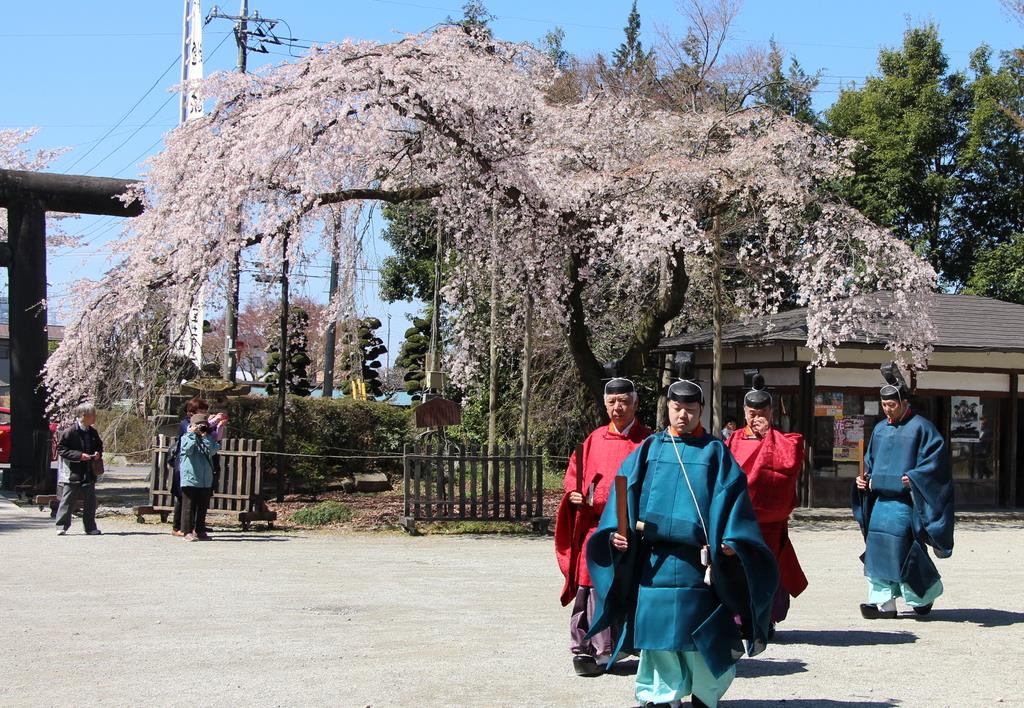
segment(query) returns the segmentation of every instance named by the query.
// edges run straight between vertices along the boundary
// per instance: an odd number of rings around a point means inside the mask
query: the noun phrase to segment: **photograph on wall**
[[[837,462],[855,462],[860,461],[862,454],[862,443],[864,439],[864,416],[847,416],[845,417],[837,417],[834,424],[833,460]]]
[[[814,415],[817,417],[834,417],[843,415],[843,392],[819,392],[815,394],[814,407]]]
[[[952,442],[978,443],[982,436],[982,423],[983,411],[980,397],[962,396],[951,396],[950,438]]]

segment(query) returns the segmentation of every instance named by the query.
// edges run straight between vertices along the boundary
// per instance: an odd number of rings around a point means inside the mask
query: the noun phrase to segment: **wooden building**
[[[927,368],[910,376],[914,408],[935,423],[949,443],[958,507],[1016,507],[1024,504],[1024,376],[1024,306],[977,296],[940,294],[934,298],[933,319],[937,336]],[[775,398],[776,425],[782,430],[803,432],[808,441],[809,459],[801,484],[801,502],[808,506],[848,506],[852,481],[862,462],[862,451],[876,422],[882,419],[878,395],[882,381],[878,367],[893,357],[884,347],[884,323],[862,326],[856,337],[837,348],[837,362],[808,371],[813,355],[807,347],[806,309],[802,308],[723,329],[722,415],[734,417],[742,425],[743,370],[760,368]],[[712,367],[712,333],[704,331],[665,338],[658,347],[661,352],[693,351],[700,380],[710,383]],[[703,422],[710,429],[710,399]]]

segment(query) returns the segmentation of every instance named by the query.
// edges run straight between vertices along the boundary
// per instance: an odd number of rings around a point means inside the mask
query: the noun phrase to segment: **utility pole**
[[[281,299],[279,330],[280,334],[280,355],[278,365],[278,397],[276,433],[278,457],[276,490],[278,502],[283,502],[287,470],[287,457],[285,453],[287,384],[288,368],[289,282],[288,233],[284,234],[282,248]]]
[[[239,73],[247,73],[247,52],[267,53],[266,44],[279,45],[291,41],[290,37],[283,40],[274,34],[273,29],[280,20],[262,18],[257,10],[251,17],[248,13],[248,0],[241,0],[239,16],[224,15],[216,5],[207,16],[205,22],[209,23],[212,19],[227,19],[235,22],[234,33],[238,50],[236,68]],[[224,379],[235,384],[237,377],[237,316],[239,304],[240,278],[240,248],[234,253],[229,270],[229,284],[225,315],[225,343],[223,365]],[[252,37],[256,40],[255,45],[250,47],[249,41]],[[249,30],[249,21],[253,22],[253,31]],[[241,214],[237,230],[241,231]]]
[[[335,354],[336,348],[336,319],[330,322],[326,329],[324,345],[324,361],[322,389],[322,396],[326,399],[333,399]],[[330,301],[333,301],[338,288],[339,269],[338,258],[338,232],[341,221],[335,211],[331,209],[333,242],[330,271],[329,292]]]

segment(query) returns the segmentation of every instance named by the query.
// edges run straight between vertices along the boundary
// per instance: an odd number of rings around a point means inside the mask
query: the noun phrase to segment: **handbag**
[[[98,457],[90,461],[91,466],[91,470],[94,476],[98,478],[104,474],[104,463],[102,457]]]

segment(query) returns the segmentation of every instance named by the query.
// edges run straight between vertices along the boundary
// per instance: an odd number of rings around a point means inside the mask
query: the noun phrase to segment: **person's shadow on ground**
[[[230,534],[211,534],[211,541],[220,543],[227,542],[283,542],[295,540],[292,537],[279,535],[257,534],[242,533]]]
[[[856,701],[821,699],[788,699],[775,701],[760,699],[741,699],[731,700],[726,698],[720,701],[718,705],[724,708],[739,708],[743,706],[749,706],[753,708],[858,708],[889,708],[900,704],[894,701],[880,701],[874,700]]]
[[[914,633],[904,631],[888,632],[864,630],[789,630],[778,631],[773,643],[784,644],[806,644],[818,646],[839,647],[848,647],[870,645],[884,645],[907,644],[916,642],[918,638]]]
[[[807,663],[799,660],[782,660],[758,659],[743,659],[736,664],[736,678],[758,678],[772,676],[783,676],[807,672]]]
[[[921,618],[922,621],[966,622],[989,628],[1009,626],[1020,623],[1024,623],[1024,613],[997,609],[977,608],[944,608],[932,610],[930,614]]]

